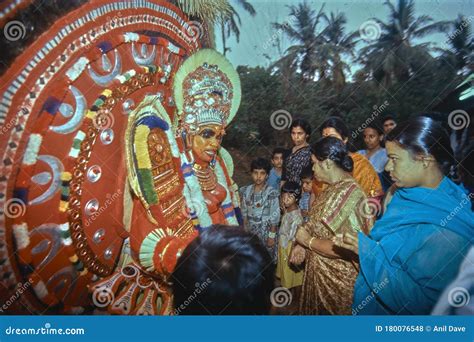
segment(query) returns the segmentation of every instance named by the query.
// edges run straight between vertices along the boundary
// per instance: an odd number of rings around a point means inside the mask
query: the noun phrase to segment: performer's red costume
[[[238,200],[232,180],[232,158],[219,146],[225,128],[235,114],[240,100],[240,86],[237,75],[228,62],[212,50],[201,49],[202,40],[208,39],[206,27],[191,21],[177,8],[164,1],[107,1],[93,0],[59,20],[19,56],[0,80],[0,119],[3,125],[0,145],[2,169],[0,181],[0,207],[5,209],[0,216],[0,249],[1,301],[5,302],[23,288],[21,295],[7,307],[10,313],[81,313],[107,309],[112,314],[168,314],[171,308],[170,275],[181,252],[198,231],[214,223],[237,224]]]

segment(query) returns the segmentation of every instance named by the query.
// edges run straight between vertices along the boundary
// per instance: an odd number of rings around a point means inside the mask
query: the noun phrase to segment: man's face
[[[273,156],[272,160],[272,164],[274,168],[282,168],[283,162],[283,154],[281,153],[275,153]]]
[[[383,125],[383,129],[385,134],[389,133],[390,131],[396,127],[396,122],[394,120],[390,119],[388,120],[386,120]]]
[[[251,174],[254,184],[259,186],[265,183],[267,179],[268,175],[266,171],[263,169],[254,169]]]

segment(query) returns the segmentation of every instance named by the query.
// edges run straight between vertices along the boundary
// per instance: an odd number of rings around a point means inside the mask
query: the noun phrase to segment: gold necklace
[[[196,163],[193,165],[193,169],[196,176],[197,177],[202,190],[205,191],[211,191],[215,189],[217,185],[217,181],[216,176],[212,169],[210,167],[204,168]]]

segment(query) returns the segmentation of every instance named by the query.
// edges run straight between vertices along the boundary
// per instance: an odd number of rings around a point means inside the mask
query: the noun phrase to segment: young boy
[[[301,188],[299,184],[294,182],[285,182],[281,190],[281,200],[284,208],[284,212],[279,231],[279,236],[278,259],[276,275],[281,280],[281,286],[289,289],[297,287],[302,285],[304,272],[301,270],[294,269],[294,266],[290,267],[289,260],[293,243],[294,245],[297,227],[303,223],[303,218],[298,205],[301,195]]]
[[[245,228],[258,236],[269,252],[275,263],[277,256],[277,229],[280,218],[279,193],[267,184],[267,181],[271,166],[267,160],[262,158],[257,158],[251,162],[251,173],[253,184],[240,188],[241,198],[241,210]]]
[[[270,186],[279,192],[280,192],[280,185],[282,173],[283,161],[284,161],[285,149],[281,148],[282,147],[278,147],[273,150],[271,162],[272,162],[273,167],[270,172],[269,175],[267,183]]]
[[[299,202],[299,207],[301,210],[304,222],[308,222],[311,208],[314,201],[314,194],[312,191],[313,178],[314,178],[313,172],[311,166],[303,170],[301,175],[302,187],[302,192],[301,199]]]

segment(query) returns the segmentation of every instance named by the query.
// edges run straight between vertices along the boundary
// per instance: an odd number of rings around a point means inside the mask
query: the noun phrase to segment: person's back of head
[[[349,130],[343,119],[337,116],[331,116],[326,119],[319,127],[319,132],[321,136],[324,136],[323,131],[327,128],[333,128],[340,136],[343,141],[347,141],[349,137]]]
[[[274,270],[271,257],[256,235],[244,231],[241,227],[217,225],[205,231],[192,242],[185,250],[179,260],[171,279],[173,283],[175,313],[189,315],[237,315],[268,314],[270,309],[270,295],[273,288]]]

